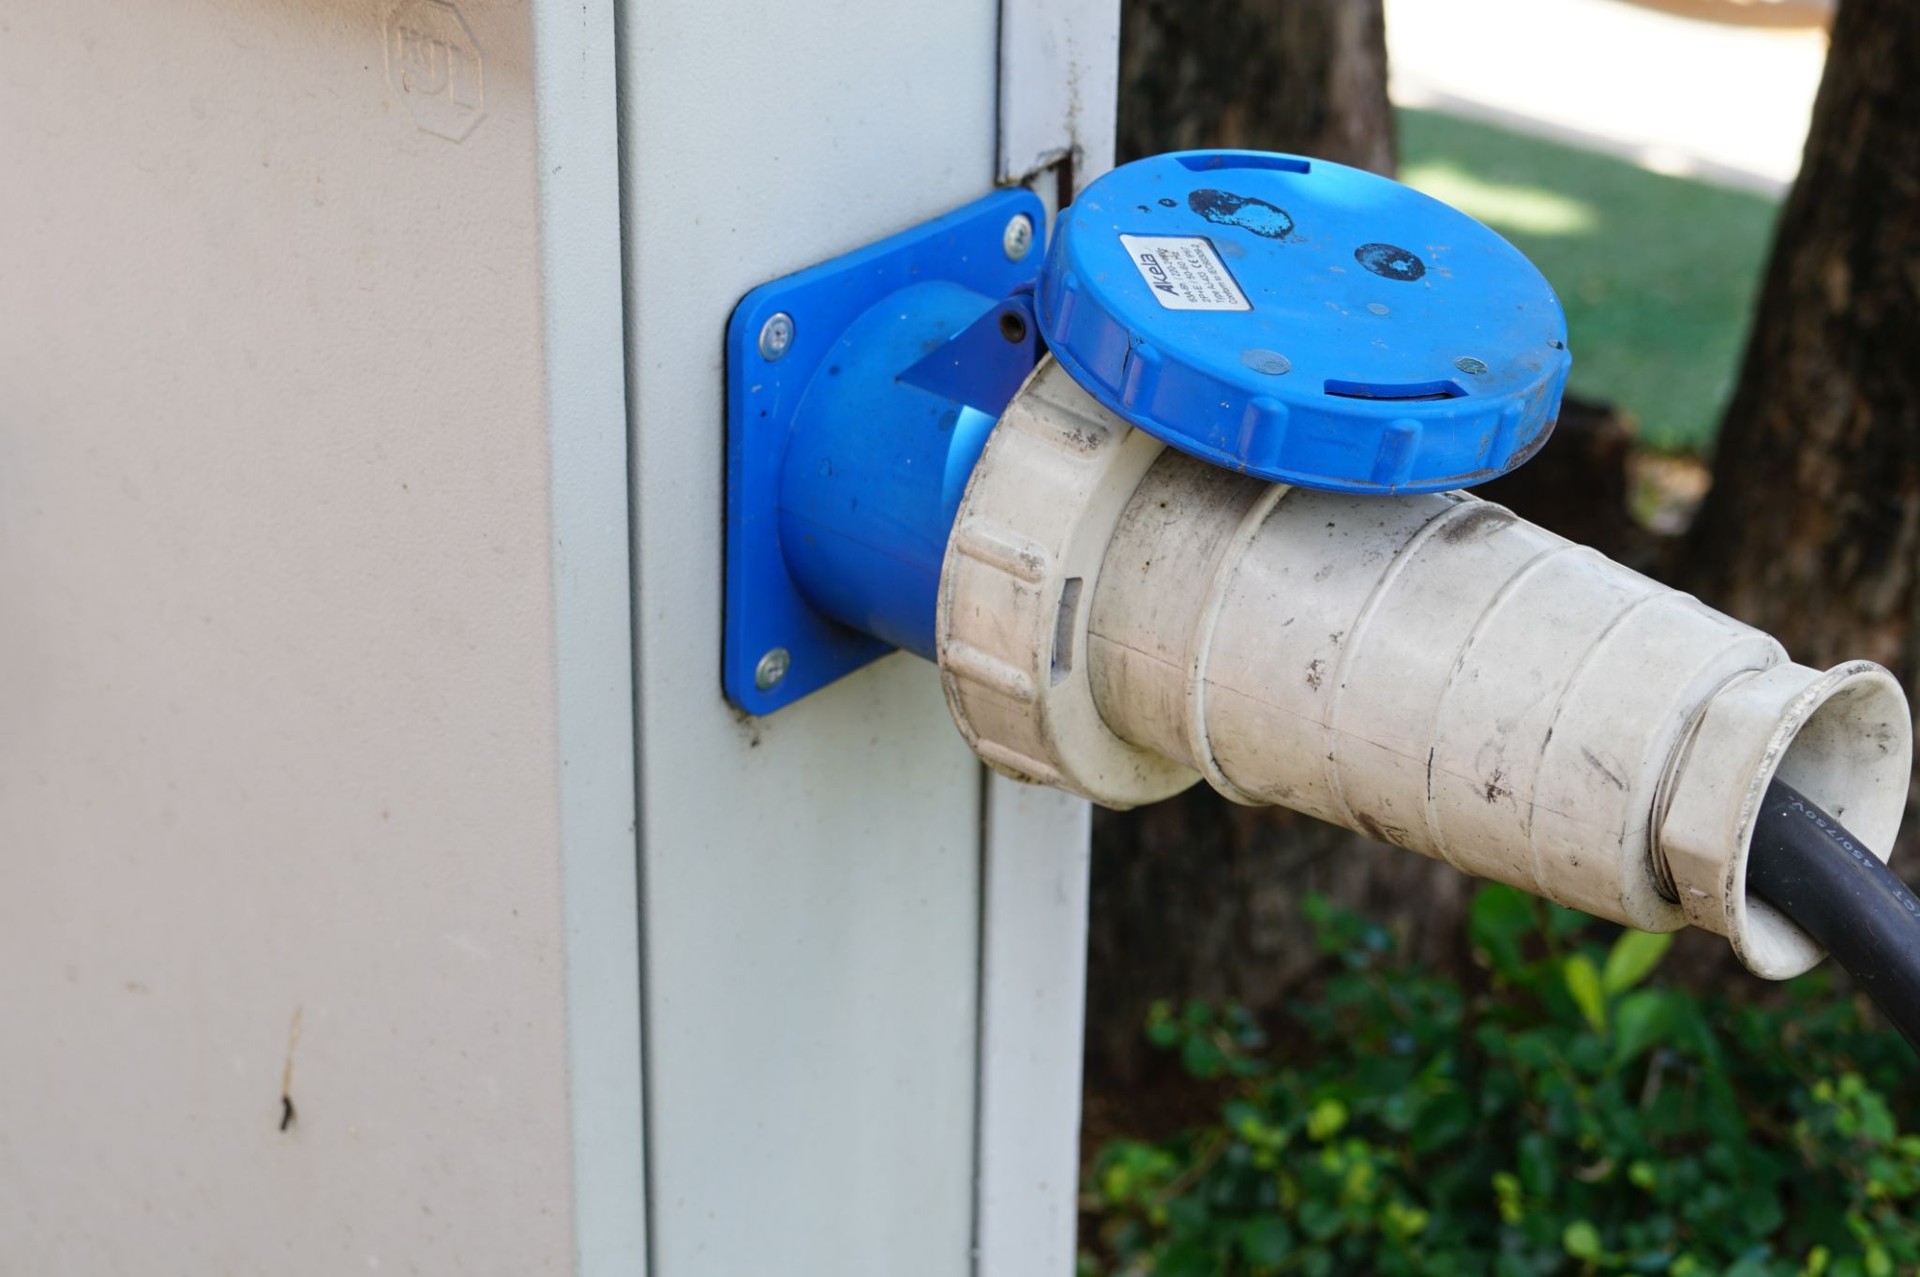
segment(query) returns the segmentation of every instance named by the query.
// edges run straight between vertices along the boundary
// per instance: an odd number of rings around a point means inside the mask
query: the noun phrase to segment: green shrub
[[[1148,1037],[1228,1095],[1215,1123],[1163,1142],[1117,1139],[1099,1152],[1084,1184],[1083,1273],[1201,1277],[1358,1274],[1480,1277],[1572,1273],[1643,1273],[1690,1277],[1875,1277],[1920,1271],[1920,1136],[1902,1133],[1916,1073],[1909,1048],[1822,970],[1744,1005],[1720,994],[1701,996],[1653,979],[1671,938],[1613,929],[1503,887],[1486,888],[1473,901],[1471,939],[1489,980],[1477,993],[1402,960],[1384,930],[1316,903],[1310,912],[1335,972],[1291,1013],[1277,1045],[1241,1010],[1155,1007]]]

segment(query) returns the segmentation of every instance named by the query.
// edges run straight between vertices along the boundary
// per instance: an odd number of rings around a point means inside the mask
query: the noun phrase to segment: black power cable
[[[1920,1052],[1920,898],[1871,851],[1828,814],[1790,786],[1776,779],[1770,784],[1753,832],[1747,879],[1748,890],[1778,908],[1833,954],[1915,1049]]]

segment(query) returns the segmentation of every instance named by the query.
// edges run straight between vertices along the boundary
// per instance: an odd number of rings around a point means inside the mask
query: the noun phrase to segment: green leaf
[[[1383,1218],[1387,1231],[1399,1239],[1409,1239],[1425,1231],[1431,1222],[1431,1213],[1425,1209],[1406,1206],[1396,1201],[1387,1203]]]
[[[1492,1175],[1491,1182],[1495,1191],[1498,1211],[1503,1222],[1509,1225],[1517,1225],[1525,1216],[1525,1210],[1522,1186],[1517,1176],[1510,1172],[1500,1171]]]
[[[1594,924],[1595,920],[1590,914],[1545,900],[1539,900],[1539,904],[1544,910],[1546,932],[1556,939],[1565,939],[1577,936]]]
[[[1871,1090],[1863,1092],[1857,1101],[1860,1115],[1860,1130],[1863,1137],[1875,1146],[1883,1146],[1892,1142],[1898,1134],[1897,1124],[1884,1098]]]
[[[1183,1066],[1190,1076],[1202,1080],[1209,1080],[1220,1077],[1227,1067],[1227,1057],[1214,1040],[1203,1034],[1197,1033],[1185,1038],[1179,1047]]]
[[[1676,1027],[1684,1012],[1687,995],[1673,991],[1651,989],[1636,991],[1620,999],[1613,1009],[1614,1042],[1610,1066],[1617,1069],[1628,1063],[1650,1047],[1674,1039]]]
[[[1293,1234],[1286,1222],[1277,1216],[1268,1215],[1250,1220],[1240,1228],[1239,1247],[1247,1262],[1257,1268],[1276,1268],[1293,1249]]]
[[[1568,1256],[1585,1261],[1597,1260],[1604,1252],[1601,1236],[1593,1224],[1583,1219],[1568,1224],[1562,1234],[1562,1245]]]
[[[1324,1200],[1308,1199],[1300,1204],[1298,1211],[1299,1222],[1309,1238],[1317,1242],[1324,1242],[1340,1232],[1344,1222],[1344,1215],[1338,1207]]]
[[[1586,1020],[1596,1033],[1604,1033],[1607,1025],[1607,1007],[1600,974],[1588,958],[1578,953],[1563,959],[1562,976],[1567,991]]]
[[[1474,1130],[1475,1116],[1472,1103],[1464,1092],[1456,1090],[1439,1095],[1426,1103],[1410,1133],[1413,1151],[1418,1154],[1426,1154],[1471,1136]]]
[[[1617,996],[1638,985],[1655,969],[1672,944],[1672,935],[1628,930],[1615,941],[1605,961],[1601,982],[1604,992],[1610,997]]]
[[[1489,885],[1476,893],[1470,905],[1469,934],[1473,947],[1483,953],[1494,972],[1511,979],[1516,979],[1523,973],[1524,963],[1521,943],[1534,926],[1534,913],[1527,896],[1516,889],[1502,885]]]
[[[1530,1196],[1543,1199],[1551,1199],[1562,1181],[1554,1146],[1545,1133],[1538,1131],[1527,1131],[1518,1138],[1515,1149],[1518,1161],[1517,1169],[1520,1183]]]
[[[1164,1049],[1174,1046],[1180,1038],[1180,1027],[1173,1017],[1170,1004],[1164,1000],[1157,1000],[1150,1005],[1145,1031],[1148,1041],[1154,1046]]]
[[[1330,1097],[1321,1099],[1314,1106],[1307,1121],[1307,1133],[1310,1139],[1316,1142],[1323,1142],[1333,1137],[1347,1124],[1348,1110],[1340,1100]]]
[[[1220,1270],[1220,1259],[1202,1238],[1188,1237],[1172,1242],[1161,1255],[1155,1269],[1159,1277],[1216,1277]]]

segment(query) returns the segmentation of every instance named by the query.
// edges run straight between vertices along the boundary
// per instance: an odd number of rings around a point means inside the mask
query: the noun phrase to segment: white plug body
[[[1383,499],[1266,484],[1167,449],[1100,406],[1049,361],[1003,414],[961,505],[943,572],[937,640],[949,702],[963,733],[991,765],[1120,807],[1156,800],[1202,777],[1233,801],[1290,807],[1603,917],[1655,932],[1695,923],[1729,936],[1745,963],[1779,979],[1817,963],[1822,951],[1781,915],[1744,895],[1746,847],[1759,801],[1776,768],[1885,855],[1899,824],[1911,762],[1911,722],[1900,686],[1880,668],[1859,662],[1826,674],[1791,663],[1773,638],[1464,492]]]

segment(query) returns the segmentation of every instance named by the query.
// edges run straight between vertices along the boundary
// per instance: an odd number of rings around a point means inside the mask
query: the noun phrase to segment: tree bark
[[[1714,483],[1690,534],[1682,571],[1688,583],[1711,602],[1779,636],[1798,661],[1822,665],[1854,655],[1879,660],[1909,684],[1920,669],[1920,336],[1920,99],[1913,76],[1920,59],[1920,7],[1907,0],[1841,0],[1799,176],[1784,209],[1737,389],[1722,425],[1714,465]]]
[[[1386,54],[1382,0],[1123,0],[1118,152],[1123,161],[1174,149],[1243,148],[1298,153],[1391,174],[1395,164],[1394,130],[1386,90]]]

